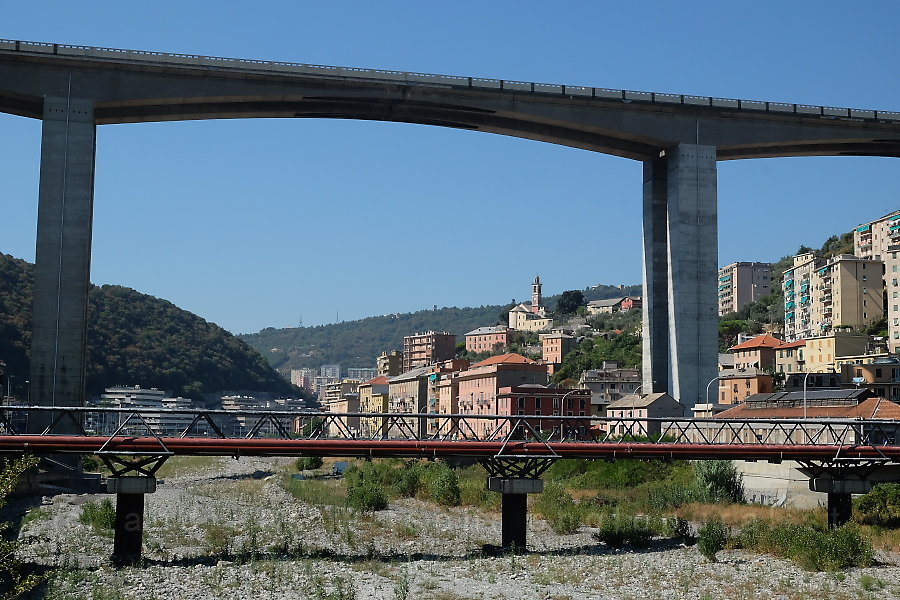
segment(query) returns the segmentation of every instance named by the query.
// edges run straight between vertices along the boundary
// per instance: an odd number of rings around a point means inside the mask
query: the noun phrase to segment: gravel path
[[[500,539],[499,516],[461,508],[445,509],[412,499],[393,503],[388,510],[361,516],[339,507],[305,505],[283,490],[281,483],[290,460],[245,458],[213,460],[189,474],[160,479],[157,492],[146,497],[144,550],[146,565],[116,570],[108,565],[113,540],[78,522],[82,503],[99,500],[102,496],[62,495],[49,498],[23,526],[19,537],[29,541],[23,553],[27,560],[58,568],[43,597],[71,600],[158,599],[312,599],[321,600],[386,599],[460,600],[467,599],[554,600],[618,599],[622,598],[713,599],[900,598],[900,567],[891,563],[833,574],[805,572],[787,561],[740,551],[720,552],[718,563],[709,563],[696,548],[679,547],[664,541],[643,552],[613,552],[596,543],[586,527],[575,535],[557,536],[538,518],[529,521],[529,553],[521,556],[483,557],[479,548]],[[881,559],[895,564],[894,556]]]

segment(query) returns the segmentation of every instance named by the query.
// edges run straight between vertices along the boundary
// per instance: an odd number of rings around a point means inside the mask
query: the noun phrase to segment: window
[[[542,414],[541,410],[537,409],[534,414],[536,415],[534,416],[541,416]]]
[[[881,378],[882,376],[882,369],[880,368],[876,368],[875,373],[876,378]]]
[[[523,408],[525,407],[525,398],[523,397],[519,397],[518,400],[518,408],[522,409]]]

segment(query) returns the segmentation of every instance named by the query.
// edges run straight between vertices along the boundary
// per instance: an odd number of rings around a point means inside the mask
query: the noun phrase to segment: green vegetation
[[[741,475],[737,471],[733,462],[726,460],[711,460],[707,461],[697,461],[693,464],[698,486],[707,502],[717,502],[726,501],[739,503],[744,501],[744,493]]]
[[[21,543],[16,540],[10,540],[5,537],[9,529],[9,523],[3,522],[0,525],[0,592],[2,600],[9,600],[20,597],[37,586],[43,581],[44,577],[34,573],[30,573],[17,555],[17,551],[21,548]],[[38,458],[29,456],[16,459],[6,458],[0,459],[0,508],[6,505],[7,499],[17,486],[20,478],[24,472],[38,465]]]
[[[84,524],[91,525],[98,532],[104,534],[111,533],[114,526],[115,516],[115,509],[112,502],[109,498],[105,498],[99,502],[91,501],[85,502],[82,506],[82,511],[79,517],[79,522]]]
[[[639,335],[623,333],[609,338],[598,337],[585,339],[572,351],[566,356],[560,370],[550,379],[555,383],[560,383],[567,380],[577,380],[583,371],[602,367],[603,361],[610,360],[618,361],[620,366],[626,368],[640,367],[642,360],[642,352],[641,339]]]
[[[849,525],[833,530],[826,529],[807,524],[787,523],[788,522],[774,524],[760,519],[755,519],[743,527],[740,533],[733,541],[736,546],[762,552],[766,552],[789,559],[807,570],[820,571],[833,571],[850,567],[859,567],[870,566],[874,561],[874,554],[871,542],[865,538],[857,527]]]
[[[699,551],[710,561],[715,562],[717,553],[725,548],[728,538],[728,528],[720,521],[715,519],[704,524],[698,531],[698,539],[697,543]]]
[[[871,525],[883,528],[900,528],[900,483],[883,483],[876,486],[868,493],[853,500],[854,519],[861,524]]]
[[[595,539],[613,549],[618,549],[628,546],[636,548],[646,547],[655,535],[663,535],[663,521],[658,518],[631,515],[623,512],[605,515],[601,520],[598,526],[598,530],[594,535]]]
[[[557,300],[554,311],[556,315],[563,316],[571,315],[575,314],[578,308],[585,305],[584,294],[579,290],[569,290],[563,292]]]
[[[199,399],[203,393],[232,389],[256,390],[288,395],[299,395],[298,391],[276,373],[256,351],[223,329],[175,306],[171,303],[124,287],[107,285],[90,289],[88,318],[87,392],[98,395],[108,386],[132,382],[169,391],[175,394]],[[28,349],[30,345],[33,265],[0,253],[0,354],[11,373],[29,373]]]
[[[297,470],[299,471],[320,469],[323,465],[323,458],[316,456],[303,456],[297,458],[295,464]]]

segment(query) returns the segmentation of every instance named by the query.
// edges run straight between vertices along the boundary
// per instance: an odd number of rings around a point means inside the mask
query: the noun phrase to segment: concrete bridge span
[[[644,391],[668,391],[691,407],[716,372],[717,316],[715,285],[717,266],[716,161],[729,159],[818,155],[900,156],[900,112],[855,109],[415,73],[0,40],[0,111],[43,120],[31,375],[32,397],[52,405],[77,405],[83,401],[85,327],[89,271],[96,125],[213,118],[347,118],[417,123],[507,135],[590,150],[644,162]]]

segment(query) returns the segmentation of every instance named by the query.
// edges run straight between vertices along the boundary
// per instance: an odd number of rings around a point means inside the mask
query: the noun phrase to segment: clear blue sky
[[[211,121],[101,126],[98,131],[92,282],[125,285],[169,300],[235,332],[253,332],[262,328],[318,324],[437,306],[469,306],[527,299],[534,274],[540,274],[548,294],[600,283],[641,282],[641,164],[580,150],[486,134],[406,124],[299,119]],[[3,8],[2,38],[439,73],[849,107],[900,110],[897,33],[900,1],[720,1],[450,2],[194,1],[13,3]],[[739,260],[773,260],[900,207],[900,160],[826,157],[719,162],[720,265]],[[29,260],[34,258],[40,122],[0,114],[0,251]],[[406,253],[404,240],[411,232],[428,241],[425,252]]]

